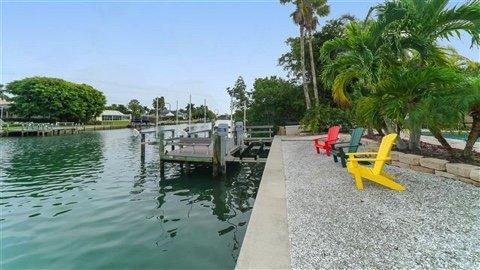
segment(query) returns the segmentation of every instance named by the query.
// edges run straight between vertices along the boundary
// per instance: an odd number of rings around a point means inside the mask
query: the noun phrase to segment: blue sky
[[[90,84],[105,93],[108,103],[126,103],[135,97],[149,107],[154,96],[164,96],[174,109],[177,99],[182,107],[188,102],[188,94],[192,93],[192,102],[199,105],[206,98],[208,105],[221,112],[227,112],[229,104],[225,89],[233,84],[238,76],[243,75],[250,89],[255,78],[273,75],[285,76],[283,69],[277,65],[278,57],[287,50],[284,42],[288,37],[298,35],[298,30],[289,17],[293,9],[292,5],[284,6],[275,1],[99,1],[10,1],[1,0],[2,4],[1,15],[1,83],[7,83],[13,80],[36,75],[57,77],[72,81]],[[330,0],[331,12],[327,19],[348,13],[363,19],[369,7],[379,1],[358,1]],[[462,54],[480,61],[479,49],[469,49],[470,39],[451,41]]]

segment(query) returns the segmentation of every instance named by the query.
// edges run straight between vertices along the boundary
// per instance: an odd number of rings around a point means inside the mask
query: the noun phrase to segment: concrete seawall
[[[276,136],[273,141],[262,178],[252,214],[250,218],[247,230],[237,262],[236,269],[291,269],[289,236],[287,224],[286,193],[285,178],[283,164],[283,159],[282,142],[280,137]]]

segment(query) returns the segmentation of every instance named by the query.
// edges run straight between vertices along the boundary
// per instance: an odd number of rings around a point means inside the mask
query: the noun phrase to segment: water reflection
[[[216,235],[224,241],[229,249],[231,258],[236,261],[249,217],[252,209],[263,169],[263,165],[259,164],[245,165],[229,165],[228,176],[222,180],[212,178],[212,172],[210,167],[199,166],[193,169],[191,173],[184,173],[179,164],[167,163],[165,167],[165,177],[155,176],[158,180],[158,192],[156,198],[158,213],[156,217],[161,223],[162,233],[154,244],[164,251],[175,245],[175,237],[191,237],[190,232],[196,229],[196,221],[208,216],[214,216],[218,221],[215,227]],[[153,173],[158,172],[158,164],[154,161],[146,164],[141,161],[138,175],[136,176],[131,194],[137,195],[146,189],[142,188],[147,181],[153,177]],[[155,217],[151,215],[149,219]]]
[[[222,269],[234,267],[253,205],[263,168],[259,165],[229,168],[227,178],[221,181],[212,179],[211,168],[196,168],[189,174],[182,173],[178,165],[166,164],[164,178],[159,175],[158,151],[152,146],[147,147],[145,160],[140,160],[140,140],[133,138],[130,130],[90,132],[78,135],[37,138],[16,138],[0,139],[1,156],[0,171],[0,182],[2,186],[0,205],[2,212],[1,222],[2,228],[0,251],[3,255],[0,265],[1,269],[53,268],[58,269],[70,268],[89,269],[144,268],[181,269]],[[180,258],[178,254],[189,254]]]
[[[84,185],[95,181],[95,176],[103,171],[103,140],[100,133],[86,133],[73,138],[69,136],[61,136],[41,138],[8,138],[1,142],[2,152],[0,168],[2,183],[4,187],[1,197],[3,199],[25,197],[49,197],[76,188],[80,188]]]

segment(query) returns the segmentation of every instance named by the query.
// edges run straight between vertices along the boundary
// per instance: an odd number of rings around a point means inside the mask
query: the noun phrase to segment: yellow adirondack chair
[[[390,152],[397,136],[396,134],[390,134],[383,137],[381,144],[377,153],[371,152],[348,153],[349,159],[348,157],[347,167],[348,171],[353,175],[357,189],[363,189],[363,182],[362,178],[364,178],[385,186],[394,190],[401,191],[405,190],[405,187],[395,181],[394,177],[383,171],[384,166],[386,161],[390,160]],[[367,161],[374,162],[373,167],[369,167],[359,164],[359,161]]]

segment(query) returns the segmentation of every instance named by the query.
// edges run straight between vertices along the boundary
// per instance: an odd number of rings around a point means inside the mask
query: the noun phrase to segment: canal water
[[[120,269],[232,269],[235,265],[253,206],[264,165],[256,164],[238,166],[229,170],[227,178],[222,181],[212,179],[210,168],[197,168],[190,174],[183,174],[178,165],[166,164],[164,178],[159,177],[158,152],[154,146],[147,146],[145,162],[140,160],[140,141],[130,129],[88,132],[82,134],[50,137],[0,138],[1,228],[1,269],[47,268],[52,269],[88,269],[97,268]]]

